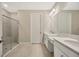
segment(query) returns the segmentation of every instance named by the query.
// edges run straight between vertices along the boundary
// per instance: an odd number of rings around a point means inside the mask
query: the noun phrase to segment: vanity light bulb
[[[3,4],[4,7],[8,7],[8,5],[7,4]]]
[[[55,9],[53,9],[53,12],[55,12]]]

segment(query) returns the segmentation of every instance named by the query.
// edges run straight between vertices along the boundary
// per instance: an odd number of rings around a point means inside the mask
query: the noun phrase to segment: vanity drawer
[[[51,44],[54,44],[54,39],[52,38],[53,39],[52,41],[49,37],[48,40]]]
[[[54,42],[54,46],[56,46],[65,54],[70,57],[79,57],[79,55],[75,52],[73,51],[69,48],[55,40]]]
[[[58,47],[54,46],[54,57],[69,57],[63,53]]]

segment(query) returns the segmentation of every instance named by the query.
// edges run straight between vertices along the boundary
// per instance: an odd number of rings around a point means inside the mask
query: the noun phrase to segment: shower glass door
[[[2,19],[3,19],[2,24],[2,30],[3,28],[2,33],[3,33],[2,36],[3,43],[2,48],[2,56],[3,56],[10,50],[15,46],[18,44],[18,21],[17,21],[14,19],[7,16],[3,16]]]
[[[9,18],[3,17],[3,25],[2,23],[3,29],[3,38],[2,36],[3,40],[3,47],[2,45],[3,49],[2,48],[3,52],[2,50],[3,54],[3,55],[7,52],[12,48],[11,39],[12,41],[11,29],[11,20],[10,22]]]

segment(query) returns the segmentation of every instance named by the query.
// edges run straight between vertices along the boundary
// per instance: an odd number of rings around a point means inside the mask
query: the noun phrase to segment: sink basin
[[[55,34],[44,32],[44,34],[50,36],[50,37],[59,35],[57,34]]]
[[[49,34],[50,37],[54,37],[58,36],[58,34]]]

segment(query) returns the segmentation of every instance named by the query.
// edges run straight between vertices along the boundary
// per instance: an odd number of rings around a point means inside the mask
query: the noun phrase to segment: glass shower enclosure
[[[10,50],[19,43],[18,40],[18,29],[19,25],[18,27],[19,23],[17,20],[7,16],[3,15],[2,18],[2,38],[3,42],[2,47],[2,56],[3,56]]]

